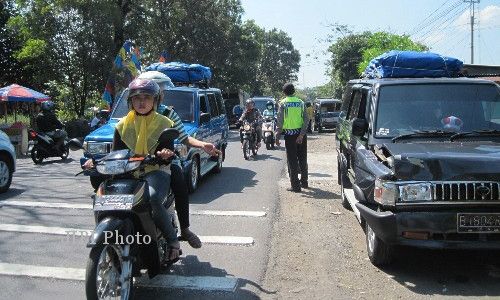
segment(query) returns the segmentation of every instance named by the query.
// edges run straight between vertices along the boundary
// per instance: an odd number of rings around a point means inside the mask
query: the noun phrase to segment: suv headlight
[[[374,196],[374,200],[380,204],[386,206],[394,206],[396,202],[398,195],[398,191],[396,186],[394,182],[390,182],[381,180],[376,178],[375,183]]]
[[[110,147],[108,147],[109,143],[92,142],[88,142],[86,151],[92,154],[105,154],[109,153],[109,151]]]
[[[86,141],[84,141],[82,147],[83,145],[83,150],[86,152],[88,152],[88,142]]]
[[[188,153],[188,149],[186,145],[182,144],[175,144],[174,147],[175,147],[175,151],[178,152],[179,156],[182,158],[183,158],[187,157]]]
[[[427,201],[432,201],[432,188],[430,183],[419,183],[415,184],[408,184],[399,186],[399,191],[402,202],[406,202]]]

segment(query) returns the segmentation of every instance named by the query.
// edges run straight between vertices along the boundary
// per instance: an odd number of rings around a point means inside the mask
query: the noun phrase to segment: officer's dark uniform
[[[277,139],[282,134],[284,135],[287,158],[288,168],[292,189],[297,192],[301,190],[301,186],[307,188],[308,184],[307,146],[307,138],[306,134],[308,122],[308,118],[304,103],[301,99],[292,96],[288,96],[282,100],[281,99],[278,115],[277,133],[276,131]],[[297,144],[296,140],[300,135],[304,136],[301,144]],[[301,174],[300,181],[298,177],[299,165]]]

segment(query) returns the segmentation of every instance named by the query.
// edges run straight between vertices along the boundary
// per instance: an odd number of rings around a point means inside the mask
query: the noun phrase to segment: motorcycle
[[[250,156],[250,152],[252,152],[253,156],[257,155],[257,133],[254,126],[250,122],[246,121],[244,121],[244,122],[240,129],[243,139],[243,153],[245,160],[248,160]]]
[[[266,145],[266,149],[269,150],[274,150],[275,148],[275,132],[274,134],[275,126],[275,122],[274,118],[268,117],[266,117],[262,125],[262,134],[264,138],[264,141]]]
[[[66,138],[64,138],[64,142],[58,146],[55,142],[53,138],[46,134],[47,133],[38,132],[32,129],[29,129],[28,136],[33,145],[31,149],[31,157],[34,163],[38,164],[42,163],[44,159],[51,157],[60,157],[64,160],[68,158],[69,152],[68,142]],[[61,136],[66,136],[66,132],[62,131]]]
[[[91,249],[86,270],[86,293],[87,299],[100,299],[115,297],[125,300],[132,298],[133,282],[133,277],[140,277],[142,269],[147,269],[148,276],[151,278],[168,269],[175,261],[168,261],[168,252],[167,241],[162,232],[155,226],[152,216],[152,211],[149,199],[147,182],[143,180],[144,168],[149,165],[166,165],[165,171],[169,174],[171,161],[165,161],[150,155],[143,157],[134,156],[131,150],[118,150],[110,153],[102,159],[95,161],[92,171],[109,177],[99,187],[93,198],[93,207],[96,225],[87,245]],[[173,140],[178,137],[178,131],[174,129],[165,129],[159,139],[159,144],[174,151]],[[169,191],[163,203],[168,212],[169,220],[177,232],[173,192]],[[81,149],[82,145],[76,140],[70,140],[70,146]],[[137,178],[133,176],[134,171],[140,174]],[[85,170],[76,175],[89,172]],[[165,185],[170,189],[170,184]]]

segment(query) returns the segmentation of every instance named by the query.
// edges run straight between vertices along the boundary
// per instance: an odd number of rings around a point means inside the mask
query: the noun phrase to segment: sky
[[[325,40],[333,34],[334,42],[340,33],[334,34],[329,25],[334,24],[346,25],[354,32],[373,31],[385,31],[396,34],[409,34],[412,40],[421,42],[430,47],[430,51],[460,59],[465,63],[471,63],[471,42],[470,9],[469,0],[352,0],[348,1],[332,0],[241,0],[244,11],[243,20],[253,19],[259,26],[268,30],[275,28],[285,31],[292,39],[294,46],[301,54],[301,63],[297,84],[301,88],[318,86],[328,82],[325,65],[329,57],[327,50],[330,43]],[[500,0],[481,0],[475,5],[474,64],[500,65]]]

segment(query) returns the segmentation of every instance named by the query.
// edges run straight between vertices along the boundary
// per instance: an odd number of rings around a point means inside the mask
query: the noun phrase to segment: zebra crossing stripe
[[[139,287],[177,289],[185,289],[209,291],[221,291],[232,292],[237,288],[238,278],[230,277],[194,276],[192,277],[160,274],[151,279],[147,278],[147,276],[143,276],[136,279],[135,285]],[[0,275],[45,278],[79,281],[85,281],[85,269],[40,266],[5,263],[0,263]]]
[[[88,237],[92,234],[93,230],[88,229],[60,227],[53,227],[34,225],[3,224],[0,224],[0,231],[9,232],[34,233],[46,234],[53,235],[64,235],[70,237]],[[253,245],[255,240],[251,237],[227,236],[199,236],[202,243],[211,244],[236,245]]]
[[[51,208],[83,209],[90,210],[92,209],[92,204],[73,203],[51,202],[24,201],[16,201],[6,200],[4,201],[0,201],[0,207],[4,206],[15,207],[28,207]],[[189,214],[196,215],[221,216],[251,217],[265,217],[267,213],[264,211],[235,211],[213,210],[192,210]]]

